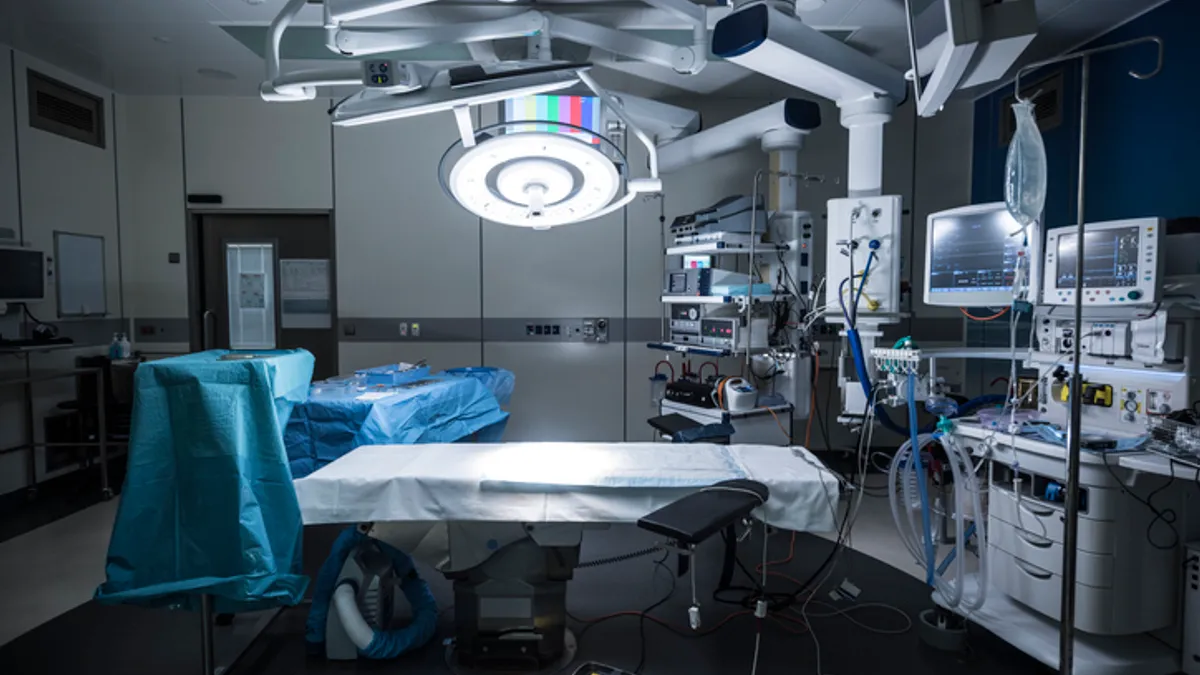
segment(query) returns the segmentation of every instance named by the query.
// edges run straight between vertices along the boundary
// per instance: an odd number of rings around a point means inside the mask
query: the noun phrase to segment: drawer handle
[[[1034,547],[1046,549],[1052,547],[1053,541],[1018,529],[1013,531],[1015,531],[1019,538]]]
[[[1054,515],[1055,511],[1052,509],[1045,509],[1045,510],[1034,508],[1027,506],[1022,502],[1019,507],[1031,514],[1038,517],[1048,517]]]
[[[1042,580],[1047,580],[1052,577],[1052,573],[1030,564],[1016,558],[1012,558],[1017,567],[1030,576]]]

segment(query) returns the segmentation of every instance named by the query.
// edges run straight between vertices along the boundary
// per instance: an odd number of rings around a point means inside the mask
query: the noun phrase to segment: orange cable
[[[776,422],[781,431],[785,436],[791,444],[792,439],[791,435],[788,431],[782,424],[775,411],[768,407],[761,408],[769,412]]]
[[[1003,316],[1011,309],[1007,306],[995,314],[987,317],[978,317],[970,314],[966,308],[960,308],[960,312],[970,320],[982,322],[991,321],[999,318]]]

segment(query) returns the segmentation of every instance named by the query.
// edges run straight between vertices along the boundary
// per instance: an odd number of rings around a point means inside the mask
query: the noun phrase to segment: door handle
[[[212,349],[215,338],[215,330],[210,330],[210,326],[215,329],[215,313],[211,310],[206,309],[202,315],[202,349],[206,351]]]

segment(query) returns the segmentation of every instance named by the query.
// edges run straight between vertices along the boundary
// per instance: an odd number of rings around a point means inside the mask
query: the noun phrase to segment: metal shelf
[[[707,356],[722,357],[734,356],[736,353],[728,349],[698,345],[692,345],[667,342],[648,342],[647,347],[653,349],[663,351],[683,353],[693,353]]]
[[[653,349],[687,354],[688,353],[718,357],[731,357],[744,355],[747,351],[743,349],[735,350],[724,348],[700,345],[676,343],[661,341],[647,343],[647,347]],[[769,348],[758,348],[750,350],[752,354],[769,352]]]
[[[661,302],[665,304],[740,304],[748,297],[743,295],[737,296],[661,296]],[[792,294],[774,294],[770,295],[753,295],[753,303],[767,303],[780,302],[792,299]]]
[[[723,254],[750,254],[751,244],[735,243],[716,241],[694,244],[671,246],[665,250],[665,255]],[[770,253],[791,250],[786,244],[766,243],[758,243],[754,245],[754,253]]]

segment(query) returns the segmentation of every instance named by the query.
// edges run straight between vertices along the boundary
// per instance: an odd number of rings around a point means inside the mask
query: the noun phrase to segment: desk
[[[103,499],[109,499],[114,495],[109,483],[107,425],[105,405],[105,377],[103,367],[77,367],[65,369],[28,371],[26,375],[0,378],[0,388],[8,386],[21,386],[24,394],[24,417],[29,441],[9,448],[0,448],[0,455],[27,450],[27,489],[31,497],[37,494],[36,447],[98,447],[100,456],[101,488]],[[98,428],[97,442],[61,443],[39,443],[33,440],[35,432],[35,420],[33,402],[33,385],[36,383],[93,374],[97,377],[96,395]]]
[[[58,343],[27,345],[16,347],[0,342],[0,355],[25,355],[35,353],[43,353],[73,349],[87,349],[97,347],[103,345],[93,345],[70,343]]]

